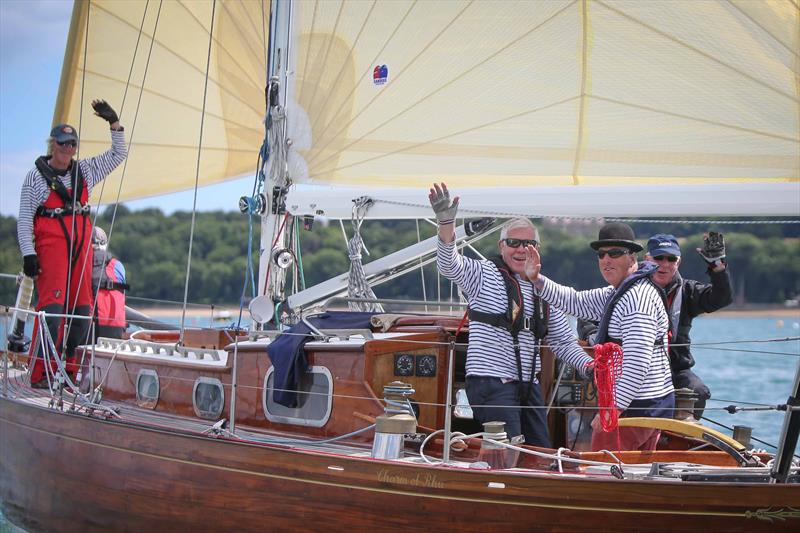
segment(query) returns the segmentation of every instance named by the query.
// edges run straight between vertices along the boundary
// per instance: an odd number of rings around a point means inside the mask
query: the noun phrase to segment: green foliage
[[[110,249],[126,265],[131,296],[183,302],[186,279],[188,247],[192,218],[191,212],[180,212],[167,216],[157,209],[134,211],[119,205],[115,219],[112,206],[99,215],[98,224],[110,234]],[[736,301],[742,303],[779,303],[800,294],[800,241],[797,237],[797,225],[778,226],[737,226],[725,234]],[[237,304],[242,294],[247,263],[248,218],[236,212],[205,212],[196,214],[188,301],[194,303]],[[596,257],[587,244],[596,236],[597,225],[572,226],[540,223],[544,271],[555,280],[582,289],[600,286],[604,283],[598,271]],[[302,258],[307,287],[347,272],[349,265],[345,240],[338,221],[326,226],[318,222],[311,232],[300,230]],[[362,227],[362,235],[369,253],[362,256],[364,264],[415,242],[435,235],[435,228],[426,222],[402,221],[366,221]],[[705,264],[694,249],[702,244],[702,232],[708,229],[694,224],[651,224],[633,224],[640,241],[653,232],[671,232],[679,236],[684,257],[681,272],[686,278],[706,280]],[[21,270],[21,259],[16,238],[16,218],[0,215],[0,273],[15,274]],[[417,270],[375,288],[379,297],[416,299],[423,297],[423,278]],[[451,285],[438,274],[434,263],[424,268],[424,290],[429,298],[450,297]],[[12,279],[0,278],[0,303],[13,305],[17,291]],[[497,254],[498,233],[493,233],[474,245],[483,255]],[[258,219],[253,219],[253,267],[257,270],[260,226]],[[352,238],[352,226],[346,221],[347,236]],[[252,292],[248,281],[247,296]]]

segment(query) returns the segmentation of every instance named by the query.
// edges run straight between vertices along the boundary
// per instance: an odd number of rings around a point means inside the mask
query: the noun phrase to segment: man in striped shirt
[[[36,280],[38,299],[37,310],[59,315],[67,314],[90,316],[93,297],[91,284],[92,264],[92,249],[90,245],[92,229],[88,199],[93,188],[115,169],[127,155],[123,129],[114,110],[103,100],[93,100],[92,105],[96,115],[110,123],[112,145],[109,150],[98,156],[81,160],[72,159],[77,154],[78,133],[71,125],[61,124],[52,129],[48,143],[48,155],[38,158],[33,169],[29,171],[22,185],[17,230],[18,241],[23,259],[23,273]],[[89,320],[52,316],[46,320],[48,329],[56,347],[64,346],[68,373],[74,376],[77,371],[74,349],[87,339]],[[41,358],[37,358],[31,374],[31,385],[38,387],[48,387]]]
[[[600,320],[600,325],[595,342],[599,344],[612,341],[623,347],[622,373],[616,385],[616,407],[621,417],[672,417],[674,406],[674,394],[669,361],[666,349],[669,323],[662,294],[650,279],[654,269],[652,264],[639,271],[635,254],[643,249],[635,240],[634,232],[627,224],[611,223],[601,228],[598,240],[591,243],[591,247],[597,251],[600,271],[609,286],[581,292],[556,283],[541,274],[541,259],[535,247],[525,247],[528,258],[525,273],[545,301],[567,313],[588,320]],[[599,416],[593,419],[592,449],[654,450],[661,432],[653,429],[624,427],[610,432],[601,431]]]
[[[500,257],[493,260],[478,260],[462,256],[456,251],[454,222],[458,204],[458,197],[451,201],[445,184],[433,184],[429,197],[439,224],[438,235],[437,264],[442,275],[456,283],[467,298],[469,305],[469,341],[466,364],[466,388],[469,401],[479,422],[504,421],[508,437],[523,435],[527,444],[544,447],[551,447],[541,393],[536,374],[541,368],[539,353],[541,344],[549,345],[556,356],[585,372],[592,360],[578,344],[562,311],[551,307],[548,312],[535,304],[532,284],[524,278],[525,244],[538,247],[538,232],[528,219],[512,219],[503,229],[499,243]],[[510,317],[505,322],[497,317]]]

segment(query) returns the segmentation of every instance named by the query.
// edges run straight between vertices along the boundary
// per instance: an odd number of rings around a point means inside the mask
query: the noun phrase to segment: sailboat
[[[130,145],[127,162],[94,191],[97,206],[254,175],[254,189],[239,200],[243,213],[262,223],[249,309],[251,328],[138,330],[125,339],[100,338],[84,347],[82,382],[65,384],[63,372],[53,373],[53,391],[30,389],[24,369],[4,366],[0,395],[0,497],[6,517],[29,530],[263,529],[568,530],[776,531],[800,527],[800,488],[794,454],[800,415],[789,404],[778,453],[754,451],[719,431],[679,421],[662,421],[676,447],[652,452],[598,452],[538,448],[510,442],[498,426],[468,434],[456,432],[457,416],[468,416],[456,390],[468,336],[457,315],[384,313],[369,289],[429,260],[436,244],[431,239],[362,266],[358,228],[368,218],[430,218],[426,187],[443,180],[461,195],[462,212],[471,218],[538,217],[795,216],[800,212],[799,10],[795,2],[453,1],[145,1],[76,0],[54,118],[81,130],[81,158],[106,149],[108,135],[84,104],[88,94],[119,102]],[[324,217],[353,222],[352,271],[302,291],[292,278],[298,227]],[[497,228],[491,220],[468,221],[457,229],[460,247]],[[556,380],[552,357],[543,364],[542,385],[548,391]],[[338,301],[359,309],[341,313],[328,311]],[[800,398],[800,370],[789,396]]]

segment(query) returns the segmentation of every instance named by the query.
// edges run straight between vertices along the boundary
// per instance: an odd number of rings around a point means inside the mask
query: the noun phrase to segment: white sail
[[[398,209],[377,205],[371,213],[418,217],[426,213],[424,189],[433,181],[445,181],[469,200],[462,206],[511,213],[525,209],[544,214],[651,214],[665,206],[670,214],[800,214],[800,107],[798,95],[798,6],[792,2],[666,1],[428,1],[357,2],[308,0],[292,2],[295,36],[289,70],[290,101],[296,101],[308,116],[308,123],[294,130],[312,140],[297,147],[309,174],[292,176],[296,182],[382,188],[375,197],[401,201]],[[323,212],[330,216],[349,216],[349,202],[340,213],[328,193],[301,189],[291,194],[289,206],[296,213]]]

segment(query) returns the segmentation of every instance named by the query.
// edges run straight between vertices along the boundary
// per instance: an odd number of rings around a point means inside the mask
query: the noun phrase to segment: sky
[[[33,166],[35,159],[46,152],[45,142],[51,127],[72,8],[72,0],[0,0],[0,214],[17,217],[18,212],[20,188],[26,174]],[[238,198],[252,191],[252,177],[203,188],[198,191],[197,210],[234,210],[238,208]],[[168,214],[176,210],[192,210],[194,191],[187,191],[162,197],[126,202],[126,206],[134,210],[156,207]]]

